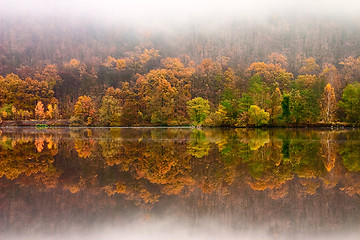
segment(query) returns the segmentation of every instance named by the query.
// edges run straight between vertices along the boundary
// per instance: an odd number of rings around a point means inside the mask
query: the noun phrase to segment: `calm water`
[[[360,235],[360,132],[356,130],[331,131],[327,130],[225,130],[159,129],[155,128],[141,129],[53,129],[39,130],[32,128],[1,128],[0,136],[0,239],[192,239],[358,239]]]

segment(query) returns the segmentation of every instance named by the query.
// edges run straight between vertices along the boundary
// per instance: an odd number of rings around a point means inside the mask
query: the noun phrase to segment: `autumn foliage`
[[[217,61],[208,58],[202,60],[197,64],[187,56],[180,58],[161,57],[159,51],[152,48],[138,48],[119,59],[111,56],[96,62],[83,62],[75,58],[58,65],[48,64],[41,69],[22,68],[18,75],[12,74],[0,78],[0,116],[2,120],[49,119],[68,118],[73,126],[129,126],[162,125],[172,126],[185,125],[225,126],[232,127],[261,126],[292,126],[322,123],[329,124],[343,120],[358,125],[356,89],[358,59],[350,57],[339,63],[344,66],[341,70],[329,63],[319,66],[315,58],[307,58],[302,61],[302,66],[295,72],[302,73],[294,78],[294,73],[290,72],[287,57],[279,53],[271,53],[264,62],[253,62],[247,69],[234,68],[229,65],[230,58],[224,57]],[[342,82],[343,77],[346,81]]]
[[[95,106],[92,100],[89,96],[84,95],[79,97],[78,100],[75,105],[74,112],[74,116],[70,119],[73,125],[84,125],[88,126],[93,124],[95,120],[96,116],[96,111]]]

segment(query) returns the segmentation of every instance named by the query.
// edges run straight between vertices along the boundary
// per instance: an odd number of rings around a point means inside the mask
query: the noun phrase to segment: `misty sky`
[[[173,22],[178,23],[197,20],[215,19],[220,20],[234,19],[244,17],[256,19],[271,14],[277,14],[297,12],[301,14],[312,14],[342,16],[352,16],[357,17],[360,10],[360,1],[352,0],[345,0],[341,1],[335,0],[259,0],[246,1],[224,0],[183,0],[179,1],[163,0],[127,0],[125,1],[105,0],[12,0],[0,0],[0,13],[22,16],[56,16],[65,18],[70,16],[81,17],[85,17],[97,20],[104,20],[112,22],[121,21],[133,21],[142,23],[163,22]]]

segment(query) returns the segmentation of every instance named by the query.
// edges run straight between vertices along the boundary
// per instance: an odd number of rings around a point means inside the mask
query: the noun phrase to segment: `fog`
[[[281,240],[285,239],[318,240],[355,239],[359,232],[358,230],[351,231],[344,233],[340,232],[336,233],[328,232],[316,233],[306,232],[287,232],[283,230],[286,228],[286,223],[278,226],[265,229],[260,226],[251,228],[236,229],[226,226],[219,222],[210,221],[206,219],[201,219],[200,222],[194,225],[192,220],[187,222],[168,218],[160,220],[142,220],[134,223],[114,225],[106,225],[95,227],[90,230],[70,231],[66,231],[56,234],[37,233],[27,234],[17,234],[5,236],[9,240],[22,240],[27,239],[48,240],[46,239],[59,240],[65,239],[72,240],[112,240],[119,239],[136,240],[140,239],[145,240],[181,240],[185,239],[190,240],[211,240],[222,239],[231,240],[235,239],[248,240]],[[245,227],[248,224],[243,223]]]
[[[358,18],[358,13],[360,9],[360,2],[355,0],[346,1],[326,0],[304,0],[300,1],[270,0],[239,1],[231,0],[227,1],[215,0],[189,0],[177,1],[155,0],[151,1],[145,0],[121,1],[109,0],[97,1],[99,0],[79,0],[75,1],[67,0],[60,1],[38,0],[26,1],[28,0],[2,0],[0,14],[10,16],[45,17],[59,17],[65,19],[71,17],[85,18],[89,21],[95,21],[135,23],[144,25],[173,24],[209,21],[214,22],[231,21],[245,18],[254,20],[258,20],[270,15],[277,14],[284,14],[288,15],[297,14],[301,16],[312,15],[336,17],[354,17]]]
[[[325,63],[338,64],[349,56],[359,57],[360,2],[355,0],[338,1],[334,0],[298,0],[294,1],[272,0],[239,1],[231,0],[185,0],[181,1],[147,0],[120,1],[110,0],[73,0],[53,1],[45,0],[0,0],[0,73],[4,75],[15,72],[23,66],[33,66],[45,63],[61,64],[74,58],[83,61],[101,60],[111,56],[118,58],[141,48],[153,48],[159,50],[162,58],[188,56],[196,63],[200,63],[203,59],[209,58],[217,61],[225,56],[230,58],[230,66],[245,69],[254,61],[267,61],[267,56],[276,52],[288,57],[289,68],[296,75],[302,64],[302,60],[308,57],[314,57],[320,66]]]

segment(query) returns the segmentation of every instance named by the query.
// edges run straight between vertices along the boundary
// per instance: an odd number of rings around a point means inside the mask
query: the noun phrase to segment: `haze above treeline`
[[[291,71],[295,71],[305,57],[315,57],[320,65],[325,62],[336,64],[345,57],[359,55],[360,41],[360,18],[358,14],[360,5],[357,1],[285,1],[281,0],[271,1],[260,0],[252,1],[207,1],[203,0],[167,1],[162,0],[148,1],[143,0],[127,1],[115,1],[111,0],[99,1],[54,1],[36,0],[32,1],[16,0],[3,0],[0,9],[0,54],[13,59],[14,68],[24,65],[35,65],[39,62],[57,63],[75,58],[80,60],[88,60],[93,57],[102,58],[109,56],[121,57],[138,45],[151,42],[152,46],[160,51],[162,57],[178,57],[183,54],[189,55],[192,59],[198,62],[205,58],[220,59],[224,56],[231,58],[230,64],[236,66],[240,65],[245,66],[254,61],[265,61],[267,56],[275,51],[288,57]],[[18,54],[32,55],[17,59]],[[12,68],[0,74],[12,72]]]

